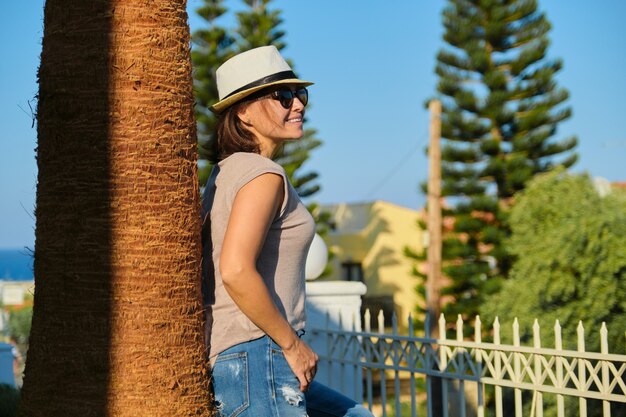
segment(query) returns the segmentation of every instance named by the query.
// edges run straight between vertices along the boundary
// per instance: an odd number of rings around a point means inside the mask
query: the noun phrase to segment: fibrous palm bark
[[[193,416],[210,414],[202,330],[203,318],[200,294],[200,223],[189,38],[185,0],[137,1],[88,1],[48,0],[45,7],[43,48],[39,73],[38,138],[38,174],[36,222],[34,315],[22,395],[20,416]]]

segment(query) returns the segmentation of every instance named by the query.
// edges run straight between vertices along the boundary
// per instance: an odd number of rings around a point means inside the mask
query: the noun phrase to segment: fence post
[[[329,387],[332,380],[331,370],[332,358],[331,352],[332,346],[332,338],[331,333],[327,331],[330,330],[330,312],[327,311],[325,314],[325,318],[324,320],[325,324],[324,327],[326,331],[327,329],[326,336],[326,353],[329,357],[326,370],[327,383]]]
[[[362,369],[361,365],[359,365],[360,359],[362,360],[361,352],[363,352],[362,346],[362,337],[356,338],[357,344],[355,355],[354,354],[355,363],[352,367],[351,373],[353,374],[353,392],[354,398],[358,403],[363,403],[363,392]],[[362,329],[357,329],[356,322],[357,324],[357,319],[356,315],[361,313],[353,311],[351,320],[352,324],[351,332],[354,334]],[[350,340],[354,340],[355,336],[351,336]]]
[[[536,400],[534,404],[536,413],[535,414],[536,417],[543,417],[543,392],[536,390],[533,393],[534,397]],[[535,383],[539,385],[544,381],[542,381],[541,360],[542,356],[538,354],[535,355],[534,365]],[[536,318],[533,325],[533,330],[534,348],[541,349],[540,330],[539,324]]]
[[[496,417],[503,417],[503,406],[502,391],[502,387],[496,384],[495,389],[495,397]],[[494,377],[498,380],[502,380],[501,359],[501,352],[497,346],[495,351],[494,349],[494,361],[495,373]],[[500,326],[498,317],[497,316],[493,324],[494,336],[494,344],[498,346],[501,344],[500,338]]]
[[[367,365],[366,370],[367,398],[369,411],[372,411],[373,403],[373,392],[372,371],[372,367]],[[364,338],[365,347],[366,363],[373,363],[374,358],[373,356],[371,344],[371,337],[367,336],[365,340]],[[365,332],[369,334],[371,333],[371,314],[369,308],[367,308],[364,315],[365,325]]]
[[[441,377],[441,412],[443,417],[448,417],[448,407],[449,403],[448,396],[448,383],[447,379],[444,375],[447,369],[447,346],[439,344],[440,367]],[[444,341],[447,339],[446,330],[446,323],[445,318],[443,314],[441,314],[439,320],[439,336],[440,340]]]
[[[341,361],[339,368],[339,385],[342,393],[346,394],[345,371],[346,365],[344,361]],[[336,338],[336,343],[335,347],[339,353],[343,356],[343,352],[345,352],[345,336],[342,335]],[[338,319],[338,329],[344,329],[343,319],[342,314],[339,314]]]
[[[433,417],[433,409],[435,392],[433,384],[434,380],[434,376],[426,374],[426,391],[427,417]],[[434,343],[430,342],[429,349],[425,350],[426,363],[425,365],[427,370],[434,370],[436,366]],[[431,316],[429,312],[426,312],[424,323],[424,331],[425,337],[431,340],[431,324],[434,320]]]
[[[466,417],[466,406],[467,408],[465,397],[465,386],[464,379],[459,378],[458,401],[459,409],[459,417]],[[459,376],[465,369],[465,348],[461,347],[458,347],[456,356],[458,365],[458,370]],[[463,328],[464,324],[462,318],[460,314],[458,314],[456,325],[456,338],[457,342],[463,342]]]
[[[578,364],[579,390],[583,392],[585,391],[587,383],[586,374],[587,359],[580,358]],[[579,321],[577,329],[578,342],[577,345],[578,352],[585,352],[585,348],[584,329],[582,321]],[[587,417],[587,402],[585,398],[581,396],[579,399],[579,411],[580,417]]]
[[[384,364],[385,364],[385,335],[384,318],[384,314],[382,310],[379,310],[378,318],[379,348],[379,352],[382,368],[381,366],[380,373],[381,395],[383,417],[387,416],[386,408],[387,404],[386,379]]]
[[[602,362],[602,388],[603,394],[608,395],[610,394],[610,385],[609,364],[607,360],[603,359]],[[601,339],[601,354],[608,354],[608,333],[607,328],[605,322],[602,322],[600,333]],[[605,400],[603,402],[603,417],[610,417],[611,413],[610,402]]]
[[[411,417],[416,417],[416,389],[415,372],[416,364],[415,357],[412,350],[409,358],[407,358],[408,364],[408,368],[411,369],[410,374],[410,384],[411,406]],[[414,338],[414,325],[412,316],[409,312],[408,319],[408,332],[410,339]]]
[[[565,385],[563,379],[563,358],[560,356],[556,356],[556,371],[557,385],[559,389],[564,389]],[[560,325],[559,320],[556,320],[554,328],[555,338],[555,349],[561,351],[562,349],[562,334]],[[557,402],[557,417],[564,417],[564,398],[562,394],[556,394]]]
[[[483,366],[483,348],[476,348],[476,357],[479,380],[477,383],[477,417],[485,417],[484,398],[484,386],[480,381],[482,380]],[[482,332],[480,316],[476,316],[475,325],[475,343],[480,344],[482,343]]]
[[[516,417],[522,417],[522,394],[521,389],[515,388],[514,392],[515,414]],[[514,352],[514,374],[515,382],[521,383],[522,381],[521,365],[520,360],[520,352]],[[513,323],[513,345],[516,347],[520,347],[519,322],[516,316]]]
[[[398,336],[397,316],[394,310],[392,317],[392,331],[393,335],[392,342],[392,359],[394,367],[394,382],[395,398],[396,416],[400,417],[401,408],[400,399],[400,393],[401,389],[400,382],[399,370],[401,354],[401,346],[399,347],[399,342],[397,342],[395,337]]]

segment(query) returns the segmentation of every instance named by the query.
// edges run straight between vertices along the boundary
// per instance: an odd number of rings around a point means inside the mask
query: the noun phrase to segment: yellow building
[[[405,328],[408,314],[413,312],[420,299],[416,291],[418,279],[410,273],[414,264],[404,254],[404,248],[408,246],[416,251],[421,251],[424,241],[423,233],[416,224],[421,215],[420,212],[383,201],[375,201],[370,203],[326,205],[321,209],[332,213],[331,218],[334,228],[329,234],[327,241],[335,255],[331,261],[333,269],[332,274],[324,279],[337,280],[362,281],[368,288],[363,300],[363,308],[370,308],[372,315],[377,314],[379,309],[383,309],[388,323],[392,312],[396,312],[399,324]],[[375,321],[371,324],[375,327]]]

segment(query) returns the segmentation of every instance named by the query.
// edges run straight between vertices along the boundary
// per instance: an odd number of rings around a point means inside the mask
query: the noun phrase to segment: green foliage
[[[206,161],[207,155],[204,148],[214,129],[217,120],[214,114],[208,108],[219,100],[215,75],[215,69],[234,54],[232,47],[235,41],[232,34],[217,24],[218,19],[227,12],[222,0],[205,0],[203,5],[196,10],[197,14],[207,22],[208,27],[194,31],[192,38],[193,46],[191,55],[193,65],[194,87],[194,94],[196,101],[195,111],[197,124],[199,149],[199,156],[202,162],[199,168],[199,176],[200,184],[204,185],[210,175],[211,165]]]
[[[13,417],[17,415],[17,411],[20,400],[20,391],[12,386],[7,384],[0,384],[0,417]]]
[[[258,47],[270,45],[274,45],[280,50],[286,46],[282,39],[286,32],[278,29],[283,20],[280,17],[281,10],[269,10],[268,5],[272,0],[244,0],[249,10],[237,13],[237,19],[239,23],[237,30],[238,35],[237,46],[238,51],[244,51]]]
[[[557,87],[554,76],[562,67],[561,61],[547,59],[549,23],[543,13],[539,12],[536,0],[470,1],[466,0],[449,0],[443,12],[444,38],[448,45],[438,53],[435,71],[439,77],[437,89],[442,102],[442,193],[453,205],[448,214],[454,218],[454,228],[446,239],[443,250],[444,268],[452,284],[441,293],[450,295],[457,301],[443,308],[449,319],[455,320],[458,312],[466,318],[473,318],[487,295],[497,292],[504,279],[508,277],[513,258],[502,242],[510,233],[507,216],[513,196],[535,176],[560,165],[568,167],[577,160],[573,150],[577,142],[576,137],[556,141],[557,124],[570,116],[570,109],[562,106],[568,96],[567,90]]]
[[[414,415],[421,416],[427,415],[427,404],[425,398],[415,398],[415,414],[413,413],[411,401],[409,400],[404,400],[400,402],[400,408],[396,409],[396,398],[393,396],[388,396],[386,402],[386,415],[391,416],[410,417]],[[417,392],[426,392],[426,385],[424,379],[417,379]]]
[[[418,265],[422,264],[426,262],[427,254],[427,250],[420,251],[416,251],[410,247],[406,246],[403,249],[403,255],[412,261],[413,265],[411,272],[411,275],[417,278],[417,285],[415,286],[415,290],[418,294],[424,305],[426,304],[426,287],[427,275],[419,270]],[[425,319],[426,309],[418,305],[414,307],[417,314],[414,318],[413,316],[414,329],[423,329],[425,324]],[[417,222],[417,227],[424,233],[427,229],[427,225],[421,220]]]
[[[558,318],[563,329],[563,342],[565,348],[576,349],[576,331],[579,320],[585,328],[587,350],[599,352],[601,322],[606,322],[609,332],[609,347],[616,353],[621,353],[625,345],[624,334],[626,327],[626,197],[616,193],[600,198],[588,177],[568,175],[559,171],[535,178],[521,195],[511,214],[512,235],[507,242],[508,249],[517,257],[510,274],[510,279],[504,284],[500,293],[490,297],[481,309],[484,317],[490,321],[498,315],[502,323],[512,323],[515,316],[519,320],[521,338],[531,338],[533,321],[537,317],[542,330],[542,342],[552,344],[554,323]],[[504,326],[505,334],[510,334],[510,326]]]
[[[519,199],[511,214],[512,235],[507,242],[508,249],[518,258],[512,267],[510,279],[504,284],[499,294],[489,297],[481,309],[484,321],[492,322],[496,316],[500,318],[503,340],[512,340],[512,322],[517,316],[520,326],[520,337],[527,345],[531,343],[533,322],[536,317],[540,325],[542,346],[552,348],[554,341],[554,326],[557,318],[562,328],[563,348],[577,349],[577,325],[581,321],[585,332],[585,350],[600,352],[600,330],[603,322],[607,324],[610,353],[623,353],[626,324],[626,195],[616,191],[605,197],[600,197],[587,176],[571,176],[561,171],[543,175],[530,182],[528,188],[519,195]],[[590,402],[588,416],[602,416],[602,408],[600,402]],[[554,398],[546,398],[546,416],[556,416]],[[612,404],[614,415],[623,415],[625,409],[623,404]],[[577,405],[574,398],[566,398],[566,409],[573,412]]]
[[[25,307],[16,310],[11,310],[9,313],[9,317],[8,324],[10,336],[13,336],[19,345],[27,345],[30,333],[33,310],[31,306]]]

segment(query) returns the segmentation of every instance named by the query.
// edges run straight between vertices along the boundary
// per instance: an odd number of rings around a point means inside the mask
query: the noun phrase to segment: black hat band
[[[256,87],[282,80],[289,79],[293,79],[297,78],[293,71],[289,70],[288,71],[284,71],[273,74],[254,81],[243,86],[237,89],[230,93],[222,99],[220,101],[224,100],[229,97],[243,91]]]

